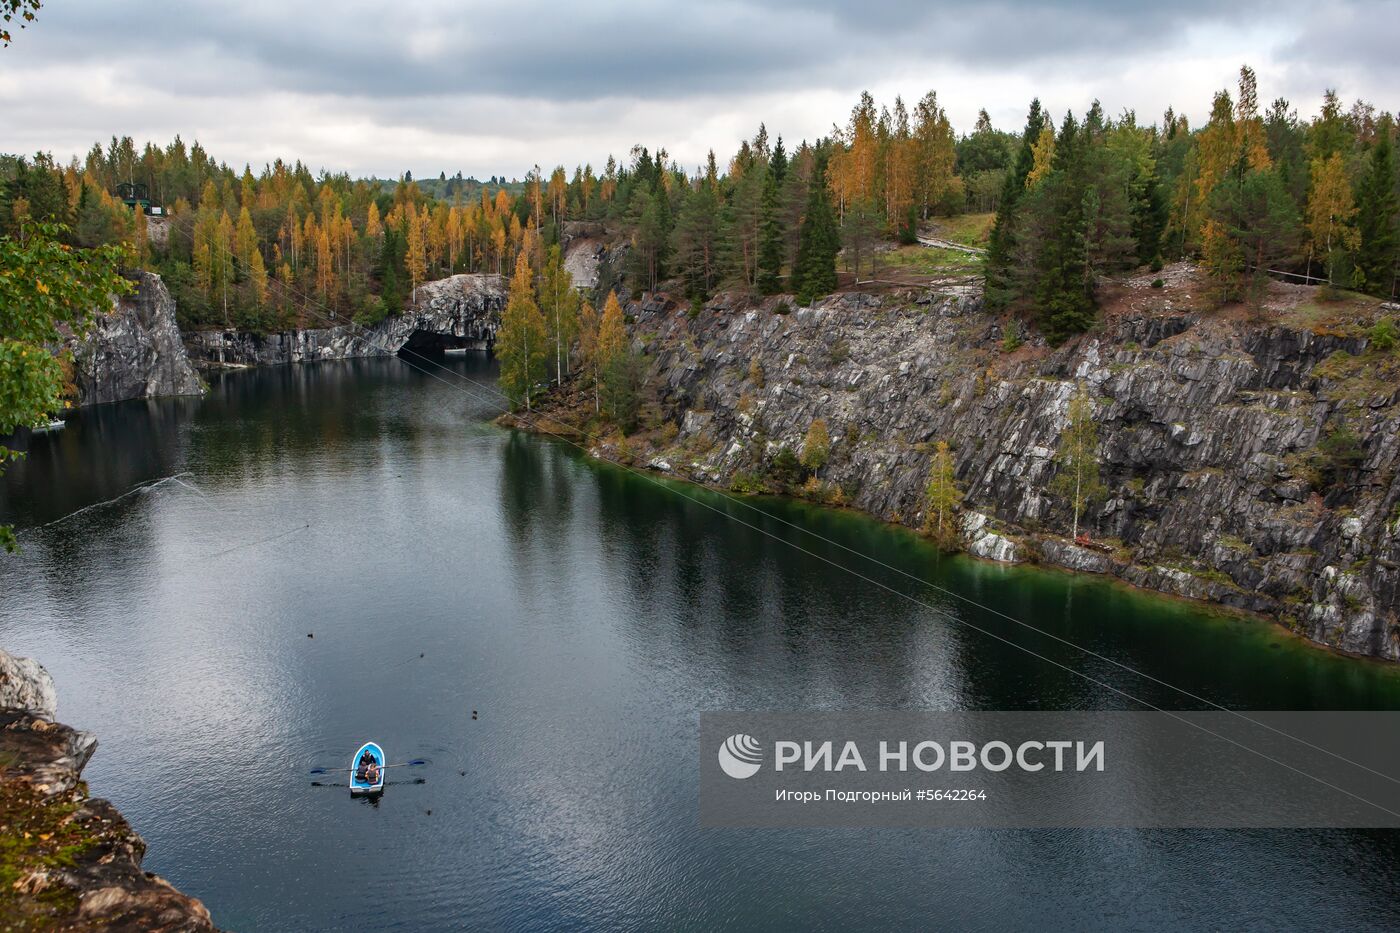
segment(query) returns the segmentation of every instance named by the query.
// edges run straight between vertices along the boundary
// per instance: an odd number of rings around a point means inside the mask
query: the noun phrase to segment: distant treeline
[[[1282,98],[1261,109],[1252,71],[1243,68],[1236,95],[1220,91],[1202,128],[1168,109],[1160,124],[1141,124],[1132,111],[1110,117],[1096,104],[1056,119],[1035,101],[1020,135],[996,131],[983,111],[971,132],[958,136],[932,91],[910,109],[898,98],[887,108],[863,94],[843,125],[826,138],[789,146],[762,128],[723,163],[713,153],[696,171],[683,170],[664,149],[633,148],[625,162],[531,171],[523,182],[490,184],[456,176],[391,182],[312,172],[302,163],[272,162],[256,174],[216,162],[198,144],[136,145],[129,137],[94,146],[82,163],[0,156],[0,232],[16,232],[28,219],[62,221],[80,245],[125,241],[171,281],[186,325],[225,324],[265,331],[303,323],[308,308],[320,306],[367,321],[398,311],[419,282],[454,272],[511,272],[523,253],[538,276],[569,221],[595,221],[632,245],[621,285],[643,290],[666,287],[699,302],[723,287],[759,294],[791,293],[804,302],[835,288],[838,255],[858,275],[880,243],[913,241],[918,226],[934,216],[996,211],[986,270],[989,303],[1013,309],[1058,340],[1093,322],[1097,284],[1106,273],[1188,257],[1200,258],[1221,301],[1257,298],[1266,269],[1307,274],[1379,295],[1395,294],[1397,265],[1397,176],[1394,156],[1395,119],[1360,101],[1348,108],[1329,90],[1310,121]],[[121,182],[142,184],[170,215],[167,245],[153,251],[144,218],[113,197]]]

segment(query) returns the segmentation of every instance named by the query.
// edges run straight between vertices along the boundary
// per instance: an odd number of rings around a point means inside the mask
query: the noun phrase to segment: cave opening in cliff
[[[399,348],[398,355],[442,356],[451,352],[484,351],[488,349],[486,342],[478,339],[418,329],[412,332],[405,343]]]

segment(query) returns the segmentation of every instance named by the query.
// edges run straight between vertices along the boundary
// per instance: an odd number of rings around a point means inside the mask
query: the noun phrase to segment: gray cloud
[[[1320,8],[1297,0],[1144,4],[1096,0],[1002,0],[976,5],[948,0],[742,0],[706,3],[601,1],[578,7],[530,0],[509,4],[431,0],[406,8],[366,2],[214,2],[66,0],[49,6],[11,49],[0,51],[0,149],[60,148],[114,132],[153,136],[173,132],[230,140],[236,151],[215,153],[239,162],[269,151],[327,159],[328,167],[387,172],[431,158],[486,173],[519,172],[536,160],[600,161],[607,151],[624,152],[633,140],[675,141],[672,151],[693,165],[710,144],[723,151],[733,139],[696,139],[698,132],[749,133],[761,118],[790,137],[815,136],[843,117],[861,88],[916,97],[933,86],[963,129],[981,105],[1006,126],[1019,124],[1028,98],[1037,93],[1061,111],[1100,96],[1111,111],[1130,105],[1147,115],[1170,103],[1199,115],[1209,105],[1208,89],[1231,83],[1239,62],[1257,65],[1264,97],[1274,95],[1266,79],[1298,101],[1316,101],[1325,82],[1352,96],[1374,96],[1396,86],[1397,0],[1346,0]],[[381,164],[393,143],[400,151],[398,164]]]
[[[1140,6],[1100,0],[1084,3],[1043,0],[1005,0],[973,6],[941,0],[821,0],[811,3],[777,0],[707,3],[604,3],[563,10],[558,3],[529,0],[508,5],[434,2],[396,13],[371,3],[283,4],[252,3],[114,4],[97,0],[77,0],[54,8],[26,40],[39,53],[92,64],[123,62],[135,65],[187,53],[219,67],[181,76],[197,87],[222,86],[229,94],[260,89],[375,97],[470,93],[572,100],[643,94],[680,98],[719,91],[781,89],[839,80],[897,62],[944,61],[982,69],[1087,59],[1089,63],[1117,60],[1159,45],[1176,30],[1213,24],[1225,29],[1260,6],[1252,0],[1225,8],[1201,0]]]

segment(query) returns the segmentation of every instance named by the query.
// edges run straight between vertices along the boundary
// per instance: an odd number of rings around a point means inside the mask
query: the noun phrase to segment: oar
[[[350,771],[355,769],[344,766],[330,766],[326,767],[317,767],[310,770],[309,774],[319,774],[332,773],[340,771]],[[405,762],[396,763],[385,765],[380,767],[387,768],[424,765],[430,763],[425,759],[416,759]]]
[[[338,787],[345,788],[351,786],[343,782],[332,782],[312,781],[309,786],[318,787]],[[396,781],[385,781],[386,786],[394,785],[425,784],[427,779],[419,777],[412,780]]]

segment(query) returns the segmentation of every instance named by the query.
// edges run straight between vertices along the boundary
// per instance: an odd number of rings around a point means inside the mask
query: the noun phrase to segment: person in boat
[[[357,764],[357,778],[362,781],[369,783],[375,783],[369,776],[369,768],[374,767],[377,769],[374,756],[366,750]]]
[[[370,761],[365,770],[365,778],[366,782],[372,785],[378,783],[380,774],[380,767],[377,761],[371,757]]]

